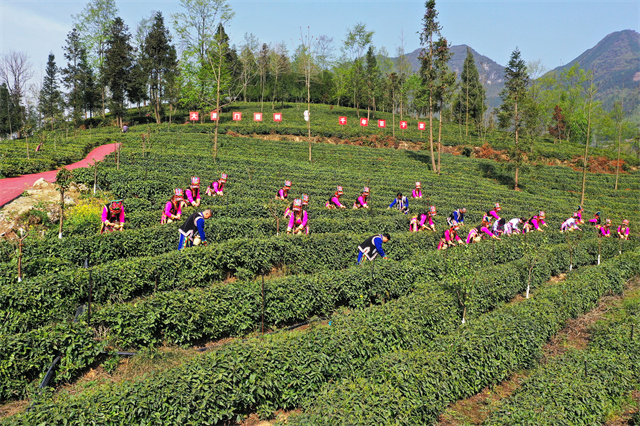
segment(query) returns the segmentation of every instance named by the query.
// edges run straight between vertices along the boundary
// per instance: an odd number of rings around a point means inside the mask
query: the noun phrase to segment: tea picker
[[[125,213],[122,199],[109,201],[111,202],[104,206],[101,219],[102,223],[100,233],[109,233],[115,231],[122,231],[125,220]]]
[[[179,229],[179,245],[178,250],[181,250],[185,245],[189,247],[195,245],[201,244],[206,245],[207,243],[204,228],[205,220],[210,218],[212,215],[211,209],[207,209],[199,213],[197,212],[192,214]]]
[[[176,188],[173,195],[170,200],[166,203],[165,208],[162,214],[161,224],[170,223],[181,218],[182,210],[182,206],[184,202],[183,191],[181,188]]]
[[[277,199],[283,200],[287,199],[289,190],[290,190],[292,184],[290,180],[286,180],[283,188],[279,189],[275,197]]]
[[[358,256],[357,263],[360,264],[362,263],[363,257],[371,261],[372,261],[380,254],[383,259],[388,259],[381,244],[388,242],[390,239],[390,235],[387,233],[380,234],[374,235],[368,238],[358,246],[359,253]]]
[[[222,172],[220,179],[214,181],[208,186],[206,190],[206,194],[210,196],[224,196],[224,186],[227,180],[227,174]]]
[[[293,203],[292,209],[289,216],[289,221],[287,229],[287,234],[291,233],[296,234],[302,233],[307,234],[309,233],[308,221],[308,217],[307,212],[302,209],[302,199],[295,199]]]
[[[188,202],[194,207],[199,207],[201,202],[200,187],[200,178],[196,176],[191,178],[191,183],[189,188],[185,191],[185,195]]]

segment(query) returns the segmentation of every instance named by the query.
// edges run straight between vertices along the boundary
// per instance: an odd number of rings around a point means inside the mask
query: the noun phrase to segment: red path
[[[32,186],[38,179],[43,178],[50,183],[55,182],[56,175],[58,170],[25,175],[10,178],[0,179],[0,207],[2,207],[20,196],[24,191]],[[119,144],[115,143],[100,146],[94,149],[81,161],[65,166],[69,170],[89,166],[92,161],[97,161],[101,160],[109,154],[115,151]]]

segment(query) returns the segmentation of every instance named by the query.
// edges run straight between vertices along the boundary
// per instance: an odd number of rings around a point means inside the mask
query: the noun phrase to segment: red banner
[[[408,126],[408,122],[406,121],[400,121],[400,129],[407,129]]]
[[[282,113],[275,113],[274,112],[273,117],[274,122],[281,122],[282,120]]]
[[[368,119],[363,117],[364,118],[360,118],[360,125],[364,127],[368,126]]]
[[[418,129],[422,131],[426,129],[426,123],[424,122],[419,122],[418,125]]]
[[[199,112],[195,111],[192,111],[189,113],[190,121],[198,121],[199,119]]]
[[[342,125],[346,125],[347,123],[347,117],[342,116],[340,117],[339,118],[339,124]]]
[[[219,116],[218,112],[216,111],[211,111],[210,115],[210,119],[211,121],[215,121],[218,120]]]
[[[386,128],[386,120],[378,120],[378,127],[381,128]]]
[[[258,121],[261,122],[262,120],[262,113],[256,113],[258,112],[254,113],[254,121]]]
[[[242,119],[242,113],[240,112],[233,112],[232,116],[232,120],[235,121],[241,121]]]

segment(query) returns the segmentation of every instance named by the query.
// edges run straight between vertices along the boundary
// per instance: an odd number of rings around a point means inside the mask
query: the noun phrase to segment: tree
[[[465,136],[468,136],[468,123],[473,122],[477,129],[482,125],[482,121],[486,110],[485,99],[485,90],[480,81],[479,74],[471,48],[467,48],[467,55],[463,64],[463,68],[460,77],[460,91],[456,99],[454,107],[454,112],[458,117],[460,122],[465,123]]]
[[[583,162],[583,172],[582,183],[581,198],[580,205],[584,205],[586,184],[586,172],[588,164],[588,148],[591,141],[591,123],[592,125],[591,117],[593,102],[595,95],[597,92],[597,88],[594,82],[594,72],[589,70],[588,77],[589,85],[587,89],[588,102],[587,117],[587,127],[585,145],[585,152]]]
[[[616,178],[615,183],[614,190],[618,190],[619,171],[620,167],[621,145],[622,134],[624,118],[623,98],[619,102],[615,102],[613,110],[611,112],[611,116],[618,130],[617,135],[617,151],[616,174]]]
[[[376,98],[380,88],[381,80],[380,70],[378,66],[377,60],[372,46],[369,46],[366,56],[366,62],[365,75],[367,98],[367,117],[369,120],[371,110],[377,111]]]
[[[87,70],[83,68],[83,64],[86,64],[86,51],[80,40],[80,35],[75,27],[67,34],[66,44],[63,48],[64,52],[64,57],[67,61],[67,66],[61,69],[62,83],[67,90],[66,101],[66,105],[70,110],[70,114],[75,127],[80,120],[83,112],[86,83],[89,76],[86,73]]]
[[[273,79],[272,96],[272,110],[275,109],[275,104],[278,93],[278,79],[284,74],[290,70],[290,66],[287,49],[284,43],[277,43],[274,48],[270,50],[268,60],[268,69]]]
[[[348,30],[346,38],[344,42],[343,52],[349,57],[352,62],[350,68],[353,97],[353,107],[356,108],[356,112],[359,118],[359,110],[362,82],[362,76],[363,68],[361,59],[365,49],[371,42],[374,32],[366,30],[366,24],[362,23],[357,23],[352,29]]]
[[[17,114],[12,114],[13,109],[14,110],[19,108],[13,104],[13,100],[7,87],[6,83],[3,82],[0,86],[0,137],[5,137],[12,134],[14,130],[19,128],[19,118]]]
[[[440,38],[435,45],[434,68],[436,71],[437,82],[436,89],[434,93],[435,106],[434,110],[438,113],[439,124],[438,131],[438,150],[437,173],[441,174],[441,144],[443,115],[445,104],[449,102],[456,83],[456,73],[450,70],[448,63],[452,56],[449,44],[445,38]]]
[[[57,76],[58,70],[55,61],[55,57],[53,53],[50,53],[48,57],[48,61],[46,66],[42,89],[39,94],[39,111],[44,115],[45,119],[49,118],[51,125],[51,129],[52,131],[56,117],[62,112],[62,106],[63,102],[62,95],[59,89],[59,85]]]
[[[90,0],[83,10],[79,15],[72,16],[75,26],[80,34],[82,42],[88,55],[88,63],[91,68],[97,70],[97,80],[103,81],[104,64],[107,41],[112,24],[118,13],[118,11],[115,0]],[[102,106],[102,115],[104,118],[106,105],[106,97],[105,86],[101,85],[99,89],[100,90]]]
[[[435,0],[427,0],[425,4],[426,11],[423,17],[423,27],[420,36],[420,40],[422,47],[419,57],[421,63],[420,74],[422,82],[423,97],[427,107],[429,119],[429,138],[432,167],[433,172],[437,172],[434,154],[433,143],[433,131],[434,93],[436,89],[436,77],[434,67],[434,52],[435,36],[439,36],[442,27],[436,20],[438,13],[435,7]]]
[[[548,127],[549,134],[554,137],[554,145],[557,140],[561,141],[566,139],[566,123],[564,114],[562,113],[562,109],[559,105],[555,105],[553,114],[552,118],[554,125]]]
[[[180,77],[182,89],[182,102],[189,107],[202,108],[214,98],[217,90],[213,85],[216,80],[210,59],[216,54],[210,50],[219,44],[215,39],[219,29],[219,25],[227,22],[234,16],[234,12],[226,0],[180,0],[180,5],[186,10],[172,15],[174,29],[178,36],[182,48]]]
[[[33,74],[28,55],[23,52],[10,51],[1,58],[0,63],[0,83],[5,85],[9,92],[11,100],[9,106],[13,108],[9,110],[9,118],[8,122],[10,126],[9,133],[18,132],[18,138],[22,138],[22,128],[26,122],[26,108],[23,104],[26,93],[27,85]]]
[[[501,91],[500,95],[503,102],[499,108],[498,115],[500,129],[510,129],[514,135],[514,145],[510,157],[515,167],[514,190],[519,190],[518,186],[519,168],[524,162],[526,155],[520,140],[520,134],[524,125],[521,105],[526,101],[527,87],[529,83],[529,77],[525,63],[521,56],[519,49],[517,47],[512,53],[508,64],[505,70],[505,88]]]
[[[110,112],[116,118],[117,126],[122,127],[123,118],[126,111],[125,106],[125,99],[132,86],[132,71],[134,67],[133,57],[135,52],[133,47],[130,44],[131,35],[128,28],[119,16],[114,20],[109,32],[109,37],[106,44],[104,65],[102,79],[104,86],[108,87],[111,96],[108,103]]]
[[[247,103],[247,90],[249,85],[253,80],[257,73],[257,64],[256,57],[258,53],[259,43],[255,35],[246,33],[244,37],[244,41],[240,48],[239,61],[241,69],[240,72],[240,77],[242,84],[243,101]]]
[[[156,123],[161,124],[163,99],[165,101],[169,86],[177,79],[178,65],[176,50],[171,43],[171,37],[169,31],[165,26],[163,17],[161,12],[157,12],[153,15],[151,26],[142,44],[140,63],[148,84],[149,91],[149,95],[153,108]]]

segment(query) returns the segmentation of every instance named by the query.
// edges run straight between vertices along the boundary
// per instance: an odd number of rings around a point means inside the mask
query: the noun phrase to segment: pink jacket
[[[288,227],[292,229],[296,226],[300,226],[300,224],[303,228],[306,227],[308,220],[308,216],[306,211],[302,211],[302,213],[301,217],[297,218],[294,212],[290,215]]]
[[[190,188],[185,191],[185,193],[186,197],[189,202],[192,203],[194,202],[194,196],[193,198],[194,191]],[[195,198],[197,200],[201,199],[200,194],[200,192],[199,189]]]
[[[102,216],[102,222],[103,222],[107,221],[109,216],[108,208],[106,205],[103,209]],[[125,214],[124,207],[123,207],[120,212],[120,213],[117,218],[117,222],[124,223],[125,219]]]
[[[500,216],[499,216],[497,211],[495,210],[491,210],[489,214],[495,218],[496,220],[500,220]]]
[[[336,196],[335,196],[331,198],[331,202],[337,207],[343,207],[343,206],[340,202],[338,197]]]
[[[418,190],[414,188],[412,192],[412,197],[415,198],[420,198],[422,197],[422,193],[421,190],[418,189]]]
[[[542,219],[538,217],[534,217],[533,219],[532,217],[531,223],[537,231],[538,230],[540,229],[540,226],[545,225],[545,221]]]
[[[605,226],[602,226],[600,229],[602,236],[610,236],[610,228]]]
[[[361,206],[365,207],[367,206],[367,202],[364,196],[362,195],[360,195],[357,200],[357,204]]]
[[[171,201],[168,201],[165,206],[164,213],[162,214],[168,218],[171,218],[172,214],[171,212],[173,205]],[[182,214],[182,203],[181,201],[178,205],[177,213],[175,214],[180,215]]]
[[[474,229],[471,229],[466,240],[466,243],[469,244],[472,242],[472,238],[474,238],[477,234],[478,233],[477,228],[472,228]],[[491,237],[495,236],[494,235],[487,227],[483,226],[480,229],[480,231],[485,233],[486,234]]]
[[[216,181],[212,183],[212,191],[215,192],[223,192],[224,188],[224,183],[219,181]]]
[[[623,229],[621,226],[618,226],[617,231],[617,232],[628,236],[630,233],[630,229],[631,228],[627,227]]]

